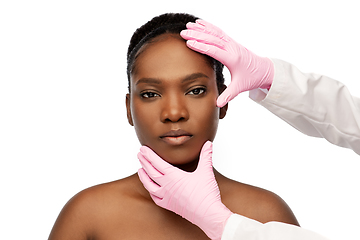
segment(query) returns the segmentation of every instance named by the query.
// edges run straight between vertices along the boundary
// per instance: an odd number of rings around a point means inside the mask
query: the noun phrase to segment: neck
[[[178,168],[184,171],[189,172],[194,172],[197,168],[199,160],[195,160],[197,161],[193,161],[185,164],[177,165],[173,165],[173,166]]]

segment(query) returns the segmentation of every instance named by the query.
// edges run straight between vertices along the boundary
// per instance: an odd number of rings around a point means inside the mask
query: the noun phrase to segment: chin
[[[201,149],[201,147],[199,148],[194,148],[194,146],[190,149],[186,147],[182,146],[177,146],[166,150],[162,149],[159,151],[155,151],[161,158],[172,165],[177,167],[186,171],[193,171],[196,169],[198,162]]]
[[[179,150],[175,150],[170,152],[160,152],[158,155],[160,156],[166,161],[172,164],[177,165],[187,164],[198,160],[201,148],[199,151],[195,152],[191,152]]]
[[[157,155],[170,164],[186,171],[193,171],[196,169],[201,151],[202,148],[207,139],[214,139],[212,138],[202,138],[200,139],[193,139],[184,144],[180,145],[171,145],[167,144],[162,141],[158,142],[159,141],[146,141],[140,143],[143,145],[145,145],[152,149]]]

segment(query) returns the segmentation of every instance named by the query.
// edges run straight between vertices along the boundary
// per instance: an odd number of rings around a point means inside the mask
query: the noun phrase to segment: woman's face
[[[207,140],[213,141],[216,133],[219,119],[225,116],[226,110],[217,108],[216,103],[218,92],[214,70],[204,56],[189,49],[179,35],[166,34],[157,37],[156,41],[144,46],[135,63],[135,68],[131,76],[131,91],[126,97],[127,115],[130,124],[134,126],[140,143],[149,147],[166,161],[184,170],[191,171],[196,169],[200,152],[203,145]]]

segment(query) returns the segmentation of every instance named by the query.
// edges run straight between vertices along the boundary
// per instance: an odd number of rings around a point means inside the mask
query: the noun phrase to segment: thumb
[[[231,83],[229,85],[220,95],[217,99],[217,105],[218,107],[222,107],[226,105],[226,104],[237,96],[243,90],[234,82],[237,80],[232,79]],[[237,81],[239,81],[238,79]]]
[[[197,169],[201,169],[205,168],[212,167],[212,153],[213,145],[211,141],[207,141],[203,146],[201,150],[198,167]]]

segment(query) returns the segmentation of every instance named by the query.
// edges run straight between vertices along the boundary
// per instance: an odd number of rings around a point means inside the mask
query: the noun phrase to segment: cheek
[[[205,140],[209,140],[213,141],[215,137],[217,131],[219,120],[219,108],[216,107],[216,105],[207,104],[207,105],[204,104],[199,107],[195,112],[194,110],[194,119],[196,116],[197,122],[197,126],[199,129],[207,139]]]
[[[132,120],[133,118],[134,128],[140,143],[143,145],[149,145],[149,140],[148,139],[154,135],[152,132],[154,130],[153,125],[158,120],[156,112],[157,110],[155,107],[154,109],[149,106],[144,107],[144,104],[140,104],[135,100],[131,103]]]

